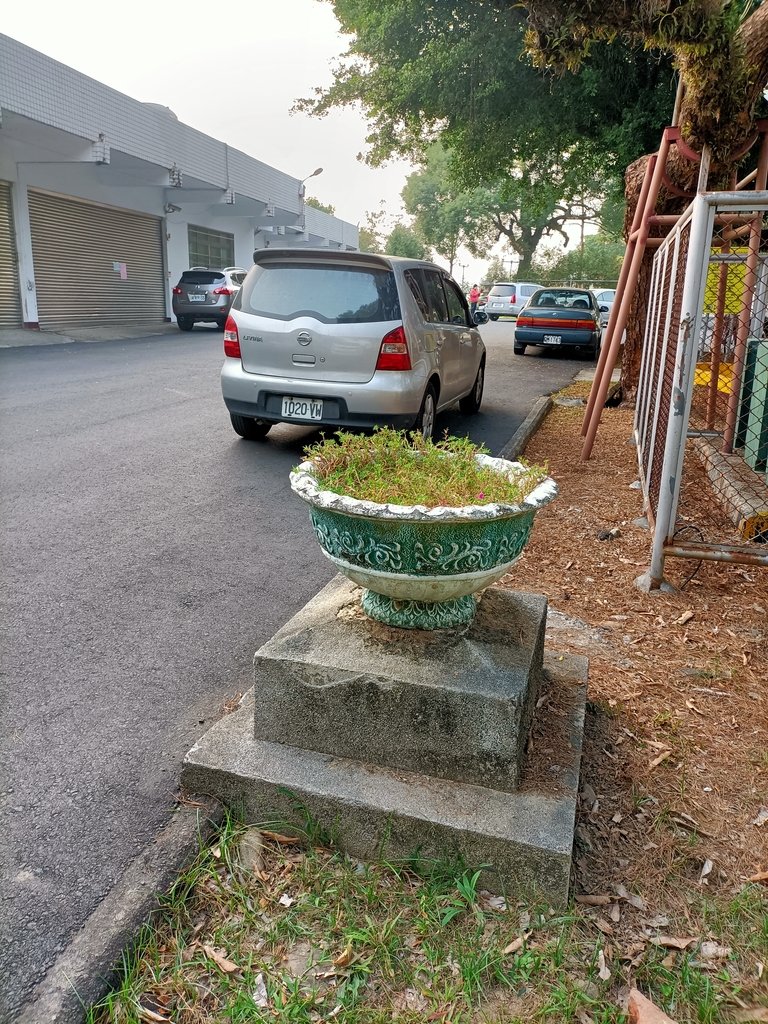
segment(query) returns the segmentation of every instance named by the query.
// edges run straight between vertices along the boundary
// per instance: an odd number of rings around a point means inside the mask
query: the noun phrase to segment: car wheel
[[[483,358],[480,363],[472,390],[469,394],[460,399],[459,406],[462,413],[472,415],[478,412],[481,404],[484,385],[485,360]]]
[[[179,329],[186,332],[192,330],[194,325],[194,321],[191,317],[183,316],[177,316],[177,325]]]
[[[425,439],[429,439],[433,436],[435,427],[436,407],[436,394],[434,385],[429,384],[426,389],[418,416],[414,425],[414,430],[422,435]]]
[[[236,433],[240,436],[248,440],[260,440],[264,439],[271,428],[273,424],[259,419],[250,418],[231,413],[230,415],[232,426]]]
[[[489,319],[494,322],[498,321],[499,317],[498,315],[489,314]]]
[[[515,343],[513,346],[513,350],[514,354],[519,355],[524,355],[526,350],[526,345],[520,344]]]

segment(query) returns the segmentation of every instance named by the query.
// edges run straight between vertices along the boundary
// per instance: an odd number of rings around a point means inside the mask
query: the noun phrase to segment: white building
[[[357,227],[304,205],[302,182],[182,123],[167,107],[136,101],[0,33],[0,326],[46,327],[93,323],[157,321],[171,317],[171,288],[189,266],[251,266],[253,250],[271,244],[358,249]]]

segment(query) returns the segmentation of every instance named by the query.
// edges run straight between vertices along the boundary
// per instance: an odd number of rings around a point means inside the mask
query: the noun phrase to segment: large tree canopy
[[[644,0],[640,3],[626,3],[622,0],[521,0],[529,13],[528,49],[541,65],[579,72],[594,42],[615,39],[661,47],[670,54],[679,73],[683,91],[678,120],[683,139],[697,151],[708,145],[714,160],[709,187],[725,186],[741,158],[743,145],[753,137],[756,118],[764,108],[763,92],[768,84],[768,4],[759,0]],[[634,297],[622,362],[622,385],[626,396],[633,396],[639,376],[651,256],[649,252]],[[691,190],[697,176],[697,164],[687,160],[675,146],[666,163],[667,178],[679,189]],[[632,218],[645,172],[647,155],[628,167],[626,175],[627,224]],[[657,212],[677,213],[687,201],[678,192],[663,190],[656,205]]]
[[[379,0],[330,0],[343,31],[352,37],[346,55],[340,59],[333,85],[298,103],[299,108],[321,114],[338,105],[361,103],[370,121],[368,161],[379,164],[395,153],[418,158],[427,143],[439,139],[454,155],[454,168],[466,185],[495,180],[517,162],[539,158],[542,165],[550,156],[582,148],[584,167],[589,153],[599,174],[620,175],[627,163],[657,144],[659,127],[669,120],[675,90],[668,60],[655,54],[627,46],[594,45],[579,77],[546,75],[535,68],[524,52],[528,13],[517,3],[495,0]]]
[[[658,48],[672,55],[685,89],[679,121],[684,137],[697,149],[709,144],[716,160],[727,163],[753,130],[755,110],[768,81],[768,5],[756,0],[644,0],[635,4],[621,0],[521,0],[530,15],[526,46],[541,66],[579,71],[596,41],[619,40],[632,44]]]

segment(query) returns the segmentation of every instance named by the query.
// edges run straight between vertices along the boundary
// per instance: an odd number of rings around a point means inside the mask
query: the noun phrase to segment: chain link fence
[[[635,421],[635,438],[648,519],[655,538],[648,586],[661,585],[666,557],[722,560],[768,566],[768,237],[765,233],[768,193],[714,193],[698,197],[661,245],[654,259]]]

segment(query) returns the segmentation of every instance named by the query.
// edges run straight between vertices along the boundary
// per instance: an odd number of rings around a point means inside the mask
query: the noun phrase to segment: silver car
[[[191,331],[196,322],[213,322],[223,329],[234,299],[247,273],[246,269],[235,267],[226,267],[222,269],[202,267],[193,267],[183,273],[178,283],[172,290],[172,308],[179,328],[183,331]]]
[[[614,301],[616,292],[615,289],[591,289],[597,300],[600,308],[601,316],[601,322],[602,326],[607,326]]]
[[[466,299],[458,286],[442,268],[425,261],[355,252],[271,248],[254,252],[254,263],[235,301],[224,335],[225,360],[221,373],[222,392],[235,432],[250,440],[262,439],[276,422],[363,428],[386,425],[433,435],[436,413],[458,402],[463,413],[477,413],[482,399],[486,349],[474,323],[486,322],[485,314],[477,313],[473,324]]]
[[[516,317],[528,300],[541,285],[522,282],[499,282],[494,284],[488,295],[485,310],[491,320],[496,321],[501,317]]]

